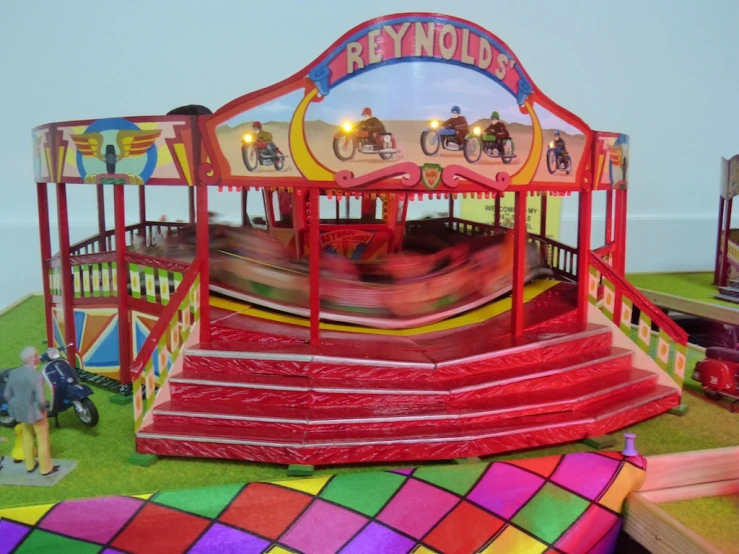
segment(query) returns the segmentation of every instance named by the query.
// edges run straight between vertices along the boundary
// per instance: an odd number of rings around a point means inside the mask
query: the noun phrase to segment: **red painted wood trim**
[[[309,225],[309,248],[310,252],[309,265],[309,276],[310,290],[309,294],[310,302],[310,341],[311,345],[318,345],[320,341],[320,257],[319,230],[320,217],[319,206],[319,193],[318,189],[311,189],[309,200],[311,219]]]
[[[528,235],[526,227],[527,203],[527,193],[516,191],[515,196],[514,221],[514,245],[513,268],[512,299],[512,328],[511,332],[514,337],[518,337],[523,334],[524,304],[524,290],[525,268],[527,256],[526,240]]]
[[[589,306],[588,290],[589,282],[590,250],[592,223],[591,219],[592,215],[592,191],[587,190],[579,192],[578,237],[578,267],[577,271],[578,283],[578,320],[583,323],[587,322]]]
[[[614,194],[613,190],[607,190],[606,193],[606,202],[605,225],[605,235],[604,240],[606,245],[612,242],[613,238],[613,206]]]
[[[128,304],[131,310],[158,317],[161,315],[165,308],[162,304],[149,302],[144,299],[138,299],[129,297]]]
[[[107,249],[105,233],[106,232],[105,211],[105,206],[104,189],[102,184],[98,184],[96,187],[97,202],[98,220],[98,242],[99,252],[105,252]]]
[[[126,258],[128,262],[148,267],[152,267],[156,269],[164,269],[169,271],[185,273],[190,266],[190,264],[165,259],[133,252],[126,252]]]
[[[164,334],[169,328],[170,323],[182,304],[200,272],[201,282],[206,271],[201,272],[201,268],[208,268],[197,259],[185,274],[179,287],[172,296],[168,305],[159,313],[157,322],[151,331],[134,361],[130,367],[130,377],[133,381],[138,378]],[[203,321],[202,311],[207,302],[201,301],[201,316],[200,321],[202,327]],[[207,190],[205,186],[197,188]]]
[[[51,257],[51,249],[49,217],[48,194],[47,183],[38,182],[37,185],[37,202],[39,222],[39,229],[43,291],[44,297],[44,306],[47,344],[51,346],[53,343],[52,300],[49,281],[49,273],[50,265],[48,261]]]
[[[113,186],[114,196],[115,230],[118,300],[118,320],[120,364],[120,382],[125,385],[131,383],[131,366],[130,361],[132,352],[130,322],[128,306],[128,267],[126,259],[126,246],[125,235],[126,231],[125,220],[125,190],[122,185]]]
[[[70,246],[67,197],[65,183],[57,183],[57,204],[60,253],[60,266],[63,298],[64,302],[63,306],[65,335],[64,339],[67,344],[73,344],[67,352],[69,359],[74,360],[77,349],[76,340],[76,334],[73,305],[74,297],[72,276],[70,260]]]

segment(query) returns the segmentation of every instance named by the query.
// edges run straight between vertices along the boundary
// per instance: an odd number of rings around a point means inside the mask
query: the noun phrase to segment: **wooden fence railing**
[[[196,259],[188,270],[184,273],[181,283],[162,312],[131,366],[131,377],[133,384],[133,397],[135,430],[138,431],[148,413],[152,408],[157,391],[165,384],[171,370],[181,353],[182,347],[200,318],[200,275],[202,263],[200,259]]]
[[[623,277],[617,274],[594,252],[590,257],[589,299],[592,304],[598,306],[605,315],[621,328],[627,336],[631,336],[631,326],[633,310],[638,308],[639,314],[637,344],[682,388],[686,369],[687,343],[688,337],[687,333],[641,293]],[[653,326],[657,327],[658,342],[656,350],[651,348]]]

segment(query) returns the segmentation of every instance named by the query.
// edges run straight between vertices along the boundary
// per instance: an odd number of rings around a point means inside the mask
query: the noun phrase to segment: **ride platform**
[[[317,465],[471,457],[571,441],[604,434],[667,411],[679,404],[679,391],[658,384],[656,374],[636,366],[632,350],[614,346],[612,328],[576,322],[576,285],[551,281],[535,281],[525,288],[524,335],[512,338],[509,297],[446,321],[415,329],[389,330],[323,323],[319,347],[308,345],[309,323],[301,318],[273,313],[231,301],[212,299],[212,341],[185,350],[182,368],[171,375],[164,391],[159,392],[153,411],[137,434],[137,451],[160,455],[242,459],[269,463]]]

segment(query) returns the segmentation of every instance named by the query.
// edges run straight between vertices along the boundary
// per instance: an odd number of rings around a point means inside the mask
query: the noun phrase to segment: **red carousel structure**
[[[628,136],[595,130],[541,93],[505,42],[473,23],[437,14],[400,14],[369,21],[349,31],[308,67],[272,87],[239,97],[213,113],[193,104],[165,115],[51,123],[34,129],[35,163],[49,343],[72,343],[71,354],[84,375],[105,377],[133,396],[137,451],[156,455],[230,458],[285,464],[325,464],[471,457],[603,435],[680,406],[687,335],[625,280]],[[545,213],[548,196],[578,195],[579,233],[576,247],[547,238],[545,229],[527,230],[527,200],[534,197]],[[97,190],[99,234],[70,245],[66,189],[69,184]],[[147,217],[146,190],[156,186],[181,186],[190,198],[188,222],[153,221]],[[461,199],[500,199],[505,193],[516,197],[513,225],[502,226],[499,207],[487,223],[467,221],[454,215]],[[209,214],[209,191],[241,195],[241,225],[217,224]],[[606,195],[606,231],[602,247],[590,245],[593,195]],[[448,199],[448,215],[415,221],[409,214],[417,203],[430,199]],[[50,244],[48,184],[56,185],[60,248],[54,256]],[[138,186],[140,217],[126,225],[124,189]],[[265,216],[247,214],[248,193],[262,195]],[[105,220],[105,186],[113,189],[115,220],[110,228]],[[631,341],[632,315],[638,311],[638,337]]]

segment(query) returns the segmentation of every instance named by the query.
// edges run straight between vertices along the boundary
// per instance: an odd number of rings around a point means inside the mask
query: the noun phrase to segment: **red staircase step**
[[[409,430],[427,426],[442,428],[458,426],[462,422],[466,425],[477,423],[488,425],[497,424],[502,420],[539,414],[578,410],[607,396],[631,395],[654,387],[657,376],[645,370],[624,368],[572,387],[564,393],[542,390],[531,393],[525,392],[488,399],[478,398],[471,402],[460,402],[451,395],[434,397],[431,402],[396,405],[389,403],[379,403],[369,406],[354,404],[339,406],[318,406],[313,403],[314,397],[310,395],[307,403],[296,406],[278,406],[263,404],[218,404],[194,401],[172,400],[154,409],[154,421],[180,422],[184,425],[223,425],[245,427],[288,427],[298,429],[312,428],[330,433],[339,429],[371,429],[380,425]]]
[[[148,425],[137,434],[138,452],[175,456],[194,456],[238,459],[282,464],[303,463],[318,465],[343,463],[445,459],[484,455],[576,440],[613,431],[666,411],[680,403],[680,394],[674,389],[659,385],[649,390],[623,398],[610,396],[580,411],[532,416],[509,421],[506,425],[476,430],[457,428],[441,433],[433,429],[420,429],[411,437],[389,427],[363,434],[336,436],[330,440],[316,438],[313,433],[302,433],[297,431],[219,426],[184,426],[174,423],[158,422]]]

